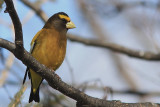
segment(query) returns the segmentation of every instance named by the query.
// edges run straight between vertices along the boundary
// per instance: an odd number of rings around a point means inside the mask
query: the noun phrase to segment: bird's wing
[[[29,80],[31,78],[29,70],[29,67],[27,67],[24,77],[23,82],[24,85],[27,75],[28,72],[28,74]]]
[[[28,76],[30,80],[31,75],[30,77],[29,67],[27,67],[24,77],[23,82],[24,85],[27,75],[28,72]],[[31,44],[30,53],[32,53],[35,46],[36,42],[34,42]]]
[[[36,44],[36,41],[39,35],[43,30],[40,30],[34,37],[32,40],[31,44],[30,53],[32,53],[34,48]],[[29,80],[31,78],[29,70],[29,67],[27,67],[24,77],[23,82],[24,85],[27,75],[28,72],[28,74]]]
[[[36,45],[36,41],[40,34],[43,30],[40,30],[34,37],[32,40],[30,46],[31,44],[30,53],[32,53],[34,48]]]

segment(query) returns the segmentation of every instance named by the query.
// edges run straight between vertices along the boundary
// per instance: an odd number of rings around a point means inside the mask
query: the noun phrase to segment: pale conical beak
[[[66,28],[70,29],[75,28],[76,28],[75,24],[71,21],[66,24]]]

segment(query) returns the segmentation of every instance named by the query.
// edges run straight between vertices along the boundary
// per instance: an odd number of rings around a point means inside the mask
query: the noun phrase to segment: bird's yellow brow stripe
[[[68,16],[63,15],[59,15],[59,17],[62,19],[66,19],[69,23],[70,19]]]

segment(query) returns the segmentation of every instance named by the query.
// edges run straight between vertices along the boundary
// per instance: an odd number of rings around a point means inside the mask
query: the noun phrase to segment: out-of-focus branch
[[[110,50],[122,53],[132,57],[135,57],[141,59],[156,61],[159,61],[160,59],[160,53],[156,54],[151,52],[138,51],[134,50],[121,46],[117,44],[112,43],[108,43],[96,40],[86,39],[78,36],[72,35],[74,34],[70,34],[67,36],[69,40],[76,42],[82,43],[86,45],[100,47],[110,49]],[[22,4],[23,3],[27,6],[34,10],[37,14],[43,21],[44,22],[46,22],[47,18],[48,19],[44,12],[42,12],[44,11],[39,8],[41,7],[37,7],[28,1],[26,0],[21,0]]]
[[[10,70],[14,60],[14,57],[12,53],[10,53],[6,61],[5,67],[2,71],[1,74],[0,83],[0,87],[2,87],[6,80],[8,76],[9,70]]]
[[[38,6],[40,5],[35,5],[27,0],[21,0],[22,4],[23,3],[30,8],[35,11],[35,12],[39,17],[40,15],[40,19],[44,22],[46,22],[48,18],[48,16],[42,11],[44,10],[40,10],[42,9]]]
[[[8,106],[9,107],[17,107],[21,100],[22,96],[25,91],[27,87],[26,86],[22,86],[20,90],[18,91],[14,97],[14,98]]]
[[[70,72],[72,84],[74,86],[75,83],[73,82],[75,82],[73,69],[72,68],[71,64],[70,64],[68,59],[66,55],[66,57],[65,60],[68,66]]]
[[[109,94],[127,94],[141,96],[158,96],[159,97],[160,96],[160,92],[156,91],[150,92],[146,91],[146,92],[136,90],[136,91],[128,89],[124,90],[116,90],[108,87],[107,86],[108,90],[110,90],[111,93]],[[88,90],[93,90],[101,92],[103,91],[105,87],[103,86],[92,85],[86,84],[86,85],[85,84],[81,85],[82,84],[76,86],[77,89]],[[19,82],[15,81],[13,81],[7,80],[6,83],[8,85],[19,86]],[[42,83],[43,86],[47,86],[49,84],[47,83]],[[84,87],[83,85],[84,85],[85,85]]]
[[[104,42],[96,40],[94,40],[83,38],[79,36],[74,36],[76,35],[69,34],[68,37],[71,41],[82,43],[86,45],[88,45],[98,47],[109,49],[113,51],[114,51],[125,54],[129,56],[138,58],[148,60],[159,61],[160,59],[160,52],[159,54],[151,53],[153,52],[148,52],[133,50],[129,48],[127,48],[123,46],[121,46],[117,44]]]
[[[144,92],[131,90],[121,90],[123,91],[114,90],[113,93],[118,94],[128,94],[142,96],[160,96],[160,92]]]
[[[4,58],[2,50],[2,48],[0,48],[0,59],[3,64],[4,62]]]
[[[105,29],[105,33],[104,30],[101,29],[103,29],[99,23],[101,23],[100,20],[96,20],[98,19],[98,16],[94,13],[96,12],[90,11],[88,11],[94,9],[89,5],[86,4],[87,1],[83,0],[79,0],[77,1],[80,6],[80,8],[83,12],[85,14],[85,18],[86,16],[88,20],[87,21],[89,22],[92,29],[95,35],[101,40],[105,40],[106,38],[107,35],[108,37],[107,29]]]
[[[112,92],[109,94],[124,94],[122,95],[127,94],[141,96],[160,96],[160,92],[156,91],[151,92],[147,92],[135,90],[125,89],[127,90],[116,90],[109,87],[107,87],[107,89],[110,91],[108,92]],[[104,90],[105,87],[106,89],[106,87],[102,86],[92,85],[86,84],[85,88],[84,86],[85,90],[95,90],[100,92]],[[82,85],[81,88],[83,88]]]

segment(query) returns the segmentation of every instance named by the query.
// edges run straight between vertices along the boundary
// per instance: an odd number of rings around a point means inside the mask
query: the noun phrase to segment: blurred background
[[[71,34],[75,36],[93,40],[97,40],[100,42],[113,43],[135,50],[144,52],[148,51],[154,53],[160,53],[160,29],[160,0],[13,0],[17,12],[22,23],[24,39],[24,46],[26,50],[30,51],[30,43],[35,34],[43,27],[44,21],[55,13],[63,11],[67,13],[76,26],[76,29],[69,30],[68,34]],[[89,95],[95,97],[110,100],[119,100],[126,103],[149,102],[158,103],[160,100],[160,62],[141,59],[129,56],[112,51],[110,49],[86,45],[82,43],[74,42],[68,40],[66,57],[62,65],[56,72],[61,78],[62,80]],[[4,107],[14,103],[21,107],[37,106],[62,107],[74,107],[76,103],[75,101],[55,90],[51,88],[45,80],[40,88],[40,95],[41,101],[39,104],[33,102],[29,104],[28,103],[30,92],[30,81],[27,77],[27,81],[24,87],[22,87],[22,83],[25,72],[26,66],[22,64],[22,62],[16,59],[11,53],[4,49],[0,48],[0,107]],[[14,40],[14,29],[9,14],[4,13],[5,7],[6,7],[2,0],[0,0],[0,37],[13,42]],[[44,19],[42,19],[41,15],[37,15],[35,11],[31,6],[39,10],[40,9],[43,13],[42,15]]]

